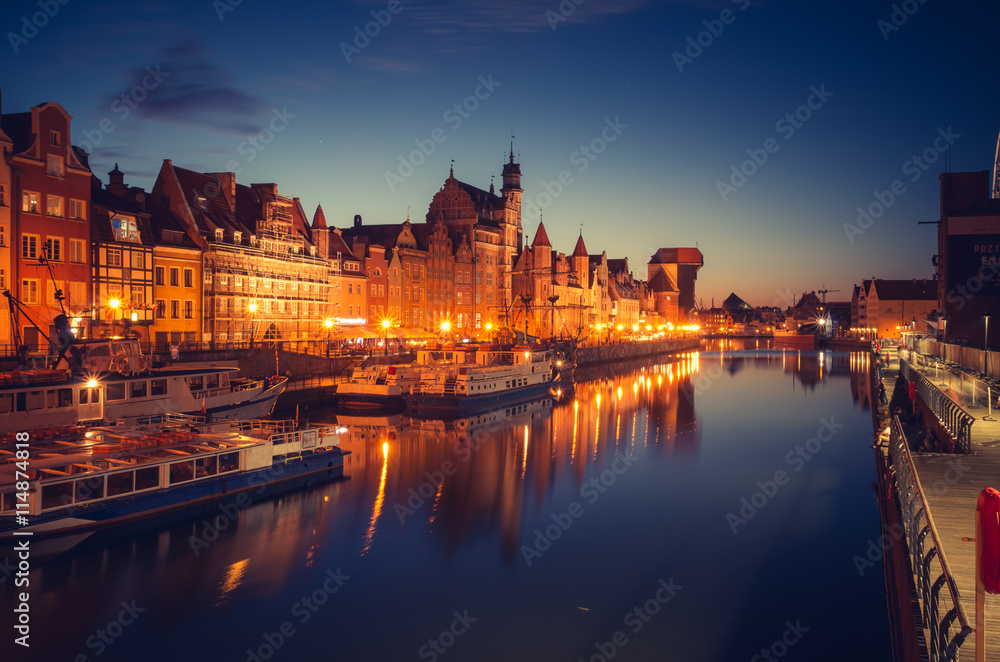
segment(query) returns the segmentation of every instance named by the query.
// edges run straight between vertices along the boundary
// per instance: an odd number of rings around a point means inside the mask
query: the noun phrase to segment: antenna
[[[997,149],[996,151],[993,176],[992,197],[995,198],[1000,198],[1000,135],[998,135]],[[949,146],[949,154],[950,152],[950,144]]]

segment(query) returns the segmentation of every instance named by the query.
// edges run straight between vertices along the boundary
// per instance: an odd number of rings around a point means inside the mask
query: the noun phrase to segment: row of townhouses
[[[581,234],[571,255],[555,252],[540,222],[529,246],[521,226],[521,170],[512,150],[502,169],[502,189],[483,190],[455,179],[453,170],[431,200],[424,220],[369,224],[358,215],[342,229],[329,224],[320,205],[309,217],[298,199],[281,193],[276,184],[238,184],[234,172],[197,173],[164,160],[151,192],[127,184],[117,163],[105,183],[90,170],[88,153],[70,143],[71,116],[57,103],[44,103],[22,113],[0,115],[0,289],[10,292],[11,305],[0,325],[0,345],[44,346],[63,314],[78,337],[103,337],[128,331],[157,346],[268,341],[323,342],[352,326],[380,327],[386,319],[396,328],[435,332],[447,324],[456,336],[488,338],[491,330],[506,327],[534,335],[584,338],[603,326],[683,322],[694,305],[694,282],[704,259],[696,248],[664,248],[650,258],[646,281],[634,278],[626,261],[588,252]]]

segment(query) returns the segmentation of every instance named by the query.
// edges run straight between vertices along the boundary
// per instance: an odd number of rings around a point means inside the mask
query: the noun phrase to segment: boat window
[[[126,397],[125,382],[118,382],[116,383],[109,383],[107,386],[107,400],[110,401],[124,400]]]
[[[100,476],[94,476],[74,481],[75,489],[75,503],[81,503],[104,497],[104,475]]]
[[[233,452],[231,453],[226,453],[219,456],[219,473],[224,473],[232,471],[236,471],[239,467],[239,452]]]
[[[67,388],[57,390],[58,396],[58,407],[73,407],[72,390],[73,389]]]
[[[203,376],[188,377],[187,379],[189,386],[192,391],[199,390],[203,389]]]
[[[144,380],[140,380],[131,382],[131,398],[141,398],[146,396],[147,392],[147,382]]]
[[[214,389],[219,387],[219,375],[217,374],[206,375],[206,388],[210,389]]]
[[[135,470],[135,491],[145,490],[146,489],[155,488],[159,486],[159,467],[149,467]]]
[[[0,396],[0,413],[9,413],[13,410],[13,406],[14,398],[13,394],[4,394]]]
[[[45,391],[45,408],[55,408],[58,406],[57,395],[57,391],[53,389]]]
[[[169,484],[175,484],[192,480],[194,476],[194,461],[183,461],[174,463],[169,465]]]
[[[109,475],[107,481],[107,495],[110,497],[129,493],[133,491],[134,471],[126,471]]]
[[[150,395],[154,396],[166,394],[167,390],[167,383],[166,379],[153,379],[150,383]]]
[[[41,409],[43,408],[43,392],[39,390],[37,391],[21,392],[17,394],[18,404],[18,411],[29,411]]]
[[[42,510],[67,506],[72,504],[73,488],[73,481],[51,485],[43,485],[42,490]]]
[[[206,458],[200,458],[195,461],[196,473],[196,478],[215,475],[218,471],[217,455]]]

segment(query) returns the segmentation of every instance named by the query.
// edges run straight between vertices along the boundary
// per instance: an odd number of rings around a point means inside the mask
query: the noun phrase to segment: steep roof
[[[551,244],[547,236],[543,223],[540,221],[534,240],[532,243],[532,248],[542,246],[551,248]]]
[[[734,293],[731,293],[725,300],[722,305],[722,307],[728,310],[750,310],[753,308],[748,303]]]
[[[587,257],[589,256],[581,233],[576,244],[574,249],[571,255],[573,258],[582,257]]]
[[[312,220],[312,229],[324,229],[328,228],[324,212],[323,212],[321,204],[318,204]]]
[[[650,291],[657,292],[677,292],[679,291],[663,270],[659,270],[649,282],[648,285]]]

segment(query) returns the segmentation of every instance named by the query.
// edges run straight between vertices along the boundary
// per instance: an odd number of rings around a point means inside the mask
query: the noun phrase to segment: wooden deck
[[[962,602],[971,621],[975,620],[975,586],[974,561],[975,513],[978,496],[983,489],[1000,485],[1000,454],[962,456],[941,454],[913,454],[913,460],[946,558],[951,568]],[[987,596],[986,603],[987,660],[1000,661],[1000,596]],[[976,632],[966,640],[961,649],[961,660],[974,660]]]
[[[970,377],[963,378],[930,364],[920,366],[920,371],[942,390],[977,418],[971,429],[972,455],[960,455],[929,453],[912,453],[913,462],[942,546],[943,553],[951,569],[961,601],[971,623],[975,624],[975,577],[974,560],[975,512],[979,492],[988,487],[1000,488],[1000,413],[994,408],[992,415],[998,421],[983,420],[990,412],[981,391],[974,404]],[[1000,596],[988,595],[986,599],[986,660],[1000,662]],[[883,382],[890,397],[898,372],[898,353],[893,349],[891,363],[883,376]],[[977,632],[966,639],[960,650],[960,660],[974,660]],[[910,357],[911,366],[921,361],[915,357]],[[999,395],[995,391],[991,393],[994,399]]]

